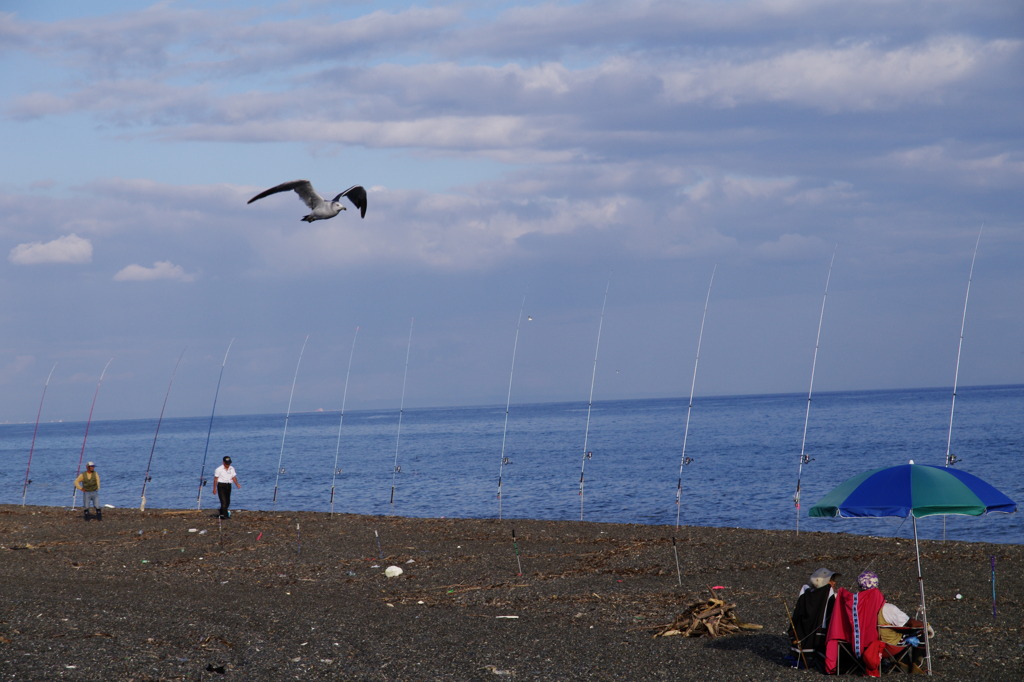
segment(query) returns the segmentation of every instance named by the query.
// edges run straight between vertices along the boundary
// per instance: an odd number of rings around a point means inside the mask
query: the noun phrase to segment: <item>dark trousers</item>
[[[229,510],[232,487],[230,483],[225,483],[217,482],[217,492],[220,503],[220,507],[219,514],[221,518],[227,518],[229,515]]]

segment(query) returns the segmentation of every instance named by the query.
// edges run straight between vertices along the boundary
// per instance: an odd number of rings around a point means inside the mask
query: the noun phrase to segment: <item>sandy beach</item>
[[[206,679],[527,680],[810,679],[818,674],[788,668],[785,629],[797,592],[812,571],[822,565],[844,574],[838,582],[851,588],[860,570],[878,571],[886,597],[913,615],[918,596],[913,544],[904,539],[724,528],[511,520],[419,519],[298,512],[237,511],[223,523],[208,511],[107,509],[102,522],[88,522],[65,508],[0,506],[0,678],[15,680],[202,680]],[[1017,545],[924,541],[922,547],[929,621],[934,625],[933,664],[935,678],[951,680],[1007,680],[1024,678],[1024,548]],[[715,594],[735,605],[738,617],[763,628],[720,638],[653,637],[691,604]],[[993,617],[990,557],[996,557],[997,615]],[[385,577],[389,565],[402,568],[401,576]]]

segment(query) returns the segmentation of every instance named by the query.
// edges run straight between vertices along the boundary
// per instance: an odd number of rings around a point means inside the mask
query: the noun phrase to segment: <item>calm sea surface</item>
[[[405,409],[399,426],[399,410],[334,413],[305,413],[286,415],[216,416],[211,431],[209,417],[164,419],[153,451],[157,420],[93,421],[89,430],[83,459],[96,461],[102,477],[101,504],[138,508],[152,450],[146,505],[150,508],[195,508],[208,434],[205,478],[226,454],[233,458],[243,489],[233,491],[235,508],[330,511],[331,485],[335,484],[334,511],[419,517],[498,518],[498,476],[502,476],[501,516],[505,518],[568,520],[581,518],[580,477],[584,475],[583,515],[586,521],[674,524],[687,402],[686,398],[594,402],[586,445],[593,457],[583,458],[588,405],[581,403],[511,405],[502,461],[505,406]],[[696,398],[685,452],[694,462],[682,467],[682,524],[794,530],[798,519],[793,503],[807,395],[782,395]],[[905,463],[944,464],[952,396],[949,389],[817,393],[811,406],[806,451],[814,460],[803,467],[800,529],[912,537],[911,522],[900,519],[811,519],[805,512],[835,485],[863,470]],[[1024,386],[966,387],[958,390],[951,450],[963,461],[957,466],[990,482],[1015,501],[1024,503]],[[28,505],[70,506],[85,433],[85,423],[40,423],[25,500]],[[0,425],[0,503],[21,504],[34,424]],[[1024,513],[967,517],[946,517],[946,535],[952,539],[1024,544]],[[942,537],[941,516],[919,520],[921,537]],[[209,484],[202,491],[202,508],[217,508]]]

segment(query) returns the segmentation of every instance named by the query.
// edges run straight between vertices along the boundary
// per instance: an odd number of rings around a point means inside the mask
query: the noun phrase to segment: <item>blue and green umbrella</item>
[[[810,517],[912,517],[913,523],[922,619],[927,633],[927,616],[916,521],[920,517],[935,515],[965,515],[978,516],[991,512],[1015,513],[1017,505],[999,490],[974,475],[948,467],[915,464],[911,461],[907,464],[871,470],[857,475],[840,484],[809,510]],[[931,664],[929,639],[925,636],[927,671],[931,675]]]
[[[968,515],[977,516],[992,512],[1016,512],[1016,504],[996,488],[972,474],[948,467],[910,463],[868,471],[857,475],[840,484],[808,511],[811,517],[906,517],[912,515],[917,518],[933,515]]]

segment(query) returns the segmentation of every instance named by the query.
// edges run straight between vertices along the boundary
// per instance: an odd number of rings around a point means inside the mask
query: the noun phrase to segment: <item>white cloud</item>
[[[0,368],[0,379],[4,380],[8,380],[12,377],[22,374],[26,370],[34,366],[35,362],[35,356],[31,355],[17,355],[15,358]]]
[[[788,177],[758,177],[731,175],[722,177],[706,178],[684,188],[683,193],[692,201],[702,202],[712,199],[717,202],[737,202],[767,200],[788,196],[796,187],[798,183],[796,178]]]
[[[19,244],[10,251],[8,259],[11,263],[19,265],[32,265],[48,263],[75,264],[91,263],[93,251],[91,242],[74,234],[70,234],[46,243],[38,242]]]
[[[66,98],[47,92],[33,92],[22,96],[13,98],[8,107],[8,112],[11,117],[17,119],[31,119],[51,115],[65,114],[73,108],[73,103]]]
[[[893,151],[882,162],[893,163],[917,174],[944,175],[955,179],[956,183],[983,186],[995,186],[1018,187],[1024,175],[1024,160],[1018,151],[994,150],[979,145],[974,147],[944,140],[943,143]]]
[[[458,116],[418,117],[411,119],[384,121],[371,121],[349,120],[341,122],[305,117],[290,120],[260,121],[228,125],[196,125],[184,130],[182,137],[191,140],[206,140],[305,141],[316,139],[322,142],[379,147],[404,147],[441,148],[471,150],[499,148],[511,148],[538,143],[540,135],[537,124],[524,117],[501,115],[482,115],[478,116]]]
[[[677,64],[664,77],[666,95],[677,103],[709,102],[728,107],[765,102],[787,102],[829,111],[891,109],[910,103],[939,102],[954,94],[949,88],[1012,59],[1021,52],[1023,42],[1004,40],[981,41],[967,36],[942,36],[920,43],[889,49],[869,41],[828,47],[813,47],[747,60],[709,61],[695,65]]]
[[[183,268],[168,261],[156,261],[151,268],[135,264],[126,266],[114,276],[114,281],[145,281],[168,280],[187,282],[194,282],[199,275],[192,273],[186,273]]]
[[[759,244],[755,248],[755,253],[768,260],[801,260],[822,253],[826,245],[824,241],[817,237],[789,233],[780,235],[777,239]]]

